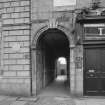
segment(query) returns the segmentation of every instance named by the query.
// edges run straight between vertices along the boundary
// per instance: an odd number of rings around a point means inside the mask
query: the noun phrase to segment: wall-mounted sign
[[[82,57],[76,57],[75,61],[75,65],[77,69],[81,69],[82,67]]]
[[[76,0],[54,0],[54,6],[69,6],[76,5]]]
[[[86,37],[88,35],[92,36],[96,36],[96,35],[100,36],[105,35],[105,24],[84,24],[84,30]]]

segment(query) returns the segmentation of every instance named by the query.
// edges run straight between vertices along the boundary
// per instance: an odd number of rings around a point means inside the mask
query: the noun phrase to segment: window
[[[76,0],[54,0],[54,6],[69,6],[76,5]]]

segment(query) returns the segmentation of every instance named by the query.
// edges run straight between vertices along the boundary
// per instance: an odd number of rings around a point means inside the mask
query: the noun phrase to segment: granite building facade
[[[89,26],[84,24],[90,24],[103,24],[104,20],[104,16],[102,16],[98,13],[103,11],[104,11],[104,0],[101,0],[101,9],[90,10],[94,13],[91,12],[93,15],[96,11],[96,15],[91,18],[87,16],[88,17],[83,17],[84,15],[83,13],[84,7],[90,7],[93,1],[91,0],[77,0],[75,5],[67,6],[54,6],[54,0],[1,0],[0,3],[0,62],[0,94],[15,95],[22,95],[26,96],[33,95],[37,95],[40,90],[45,87],[48,83],[54,79],[55,67],[55,63],[58,57],[64,56],[67,60],[67,72],[68,80],[70,84],[70,94],[83,96],[86,90],[84,90],[84,82],[86,80],[84,76],[85,75],[84,70],[85,70],[84,61],[85,63],[84,57],[85,57],[84,53],[85,49],[84,45],[91,45],[95,44],[95,45],[99,44],[104,46],[104,36],[100,38],[89,38],[84,41],[84,28]],[[87,43],[90,39],[92,42]],[[102,32],[101,28],[99,32]],[[97,13],[97,10],[100,11]],[[94,39],[93,42],[91,39]]]

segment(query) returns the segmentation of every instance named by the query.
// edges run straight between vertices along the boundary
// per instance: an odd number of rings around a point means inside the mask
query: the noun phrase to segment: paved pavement
[[[105,97],[89,97],[85,98],[75,98],[73,99],[76,105],[105,105]]]
[[[64,86],[64,82],[61,82],[61,79],[60,81],[58,77],[58,80],[53,83],[45,89],[42,92],[41,90],[41,95],[39,92],[39,94],[36,98],[35,96],[31,97],[20,97],[4,96],[0,96],[0,105],[105,105],[105,97],[91,97],[93,96],[89,97],[71,97],[67,87]]]
[[[70,97],[64,97],[52,96],[48,96],[34,97],[35,96],[31,97],[18,97],[4,96],[0,96],[0,105],[105,105],[105,97],[86,97],[82,98],[72,97],[74,98]]]

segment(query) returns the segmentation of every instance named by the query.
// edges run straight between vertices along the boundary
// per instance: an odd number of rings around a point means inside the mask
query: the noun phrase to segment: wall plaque
[[[81,69],[82,67],[82,57],[76,57],[75,61],[75,65],[77,69]]]

